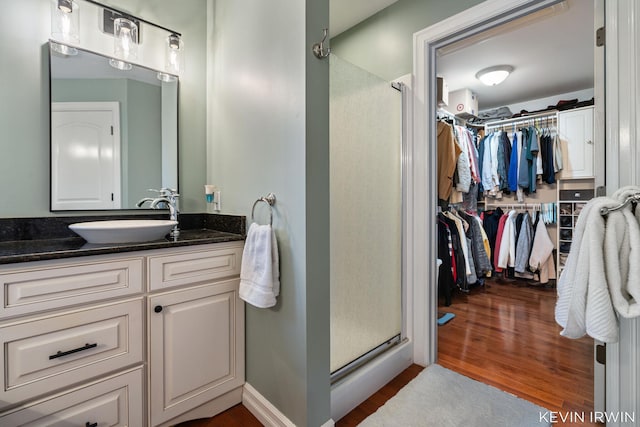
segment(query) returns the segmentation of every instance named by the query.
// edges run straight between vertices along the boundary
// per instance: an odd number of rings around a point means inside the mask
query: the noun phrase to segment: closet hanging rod
[[[514,125],[520,123],[524,123],[534,121],[538,119],[548,119],[557,120],[557,110],[553,110],[548,112],[512,118],[489,122],[485,122],[485,127],[500,127],[506,125]]]
[[[536,209],[541,208],[542,203],[527,203],[517,204],[495,203],[488,203],[487,201],[486,206],[489,207],[499,207],[509,209]]]
[[[445,110],[443,108],[439,108],[437,111],[437,115],[442,115],[447,116],[454,119],[460,119],[460,118],[456,116],[456,115]]]

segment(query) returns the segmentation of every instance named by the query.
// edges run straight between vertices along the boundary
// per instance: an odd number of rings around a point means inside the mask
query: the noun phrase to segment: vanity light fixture
[[[116,58],[110,60],[109,64],[115,68],[122,70],[129,70],[133,67],[129,61],[137,59],[138,39],[138,27],[133,21],[123,17],[114,19],[114,54]]]
[[[178,34],[172,33],[167,38],[166,61],[167,71],[177,74],[182,70],[183,66],[183,61],[184,43],[181,38]]]
[[[166,60],[166,72],[159,72],[157,76],[160,81],[171,82],[178,80],[176,76],[183,70],[183,61],[184,43],[179,34],[175,33],[171,33],[167,38],[166,50],[165,54]]]
[[[79,8],[77,3],[72,0],[50,0],[51,8],[51,35],[53,40],[66,44],[78,44],[80,40],[79,35]],[[55,50],[65,55],[75,55],[79,52],[73,47],[67,46],[57,43],[51,44]]]
[[[476,78],[484,84],[488,86],[494,86],[499,84],[503,82],[510,74],[514,68],[509,65],[499,65],[497,66],[489,67],[479,71],[476,75]]]

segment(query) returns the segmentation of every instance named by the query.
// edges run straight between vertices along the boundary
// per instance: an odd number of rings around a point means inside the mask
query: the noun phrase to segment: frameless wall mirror
[[[130,70],[119,70],[109,65],[110,58],[78,48],[61,48],[58,43],[50,42],[51,138],[51,210],[91,210],[136,209],[136,202],[149,194],[147,189],[178,188],[178,79],[161,80],[158,71],[134,65]]]

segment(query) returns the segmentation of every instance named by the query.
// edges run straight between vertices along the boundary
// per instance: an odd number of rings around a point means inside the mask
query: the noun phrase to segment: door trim
[[[554,4],[559,0],[488,0],[414,34],[413,77],[414,100],[413,113],[413,137],[409,139],[410,178],[412,182],[409,206],[413,206],[411,220],[408,224],[409,254],[407,276],[413,303],[413,318],[414,362],[425,366],[436,362],[437,356],[437,269],[436,264],[437,256],[436,203],[437,199],[435,110],[436,102],[435,53],[438,48]]]
[[[640,89],[638,82],[638,57],[637,50],[640,43],[640,31],[636,22],[640,14],[640,4],[635,0],[618,0],[605,2],[606,49],[605,53],[606,73],[606,111],[605,124],[606,146],[606,176],[607,196],[611,194],[621,187],[629,185],[640,185],[640,146],[639,142],[640,109],[636,103]],[[620,318],[619,342],[615,343],[608,343],[606,349],[606,409],[608,413],[619,414],[640,414],[640,369],[638,355],[640,348],[640,319],[630,319]],[[625,424],[617,420],[607,422],[607,427],[616,427]]]

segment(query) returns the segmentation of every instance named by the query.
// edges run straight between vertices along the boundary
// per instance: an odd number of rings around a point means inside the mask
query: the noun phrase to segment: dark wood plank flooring
[[[564,413],[583,412],[588,415],[593,409],[593,340],[589,338],[573,340],[559,336],[561,328],[555,323],[554,316],[556,290],[530,286],[522,282],[493,280],[487,282],[484,288],[478,288],[467,294],[457,293],[450,307],[440,307],[440,311],[453,312],[457,317],[438,328],[438,364],[469,377],[511,393],[553,411]],[[598,424],[580,423],[585,426]]]
[[[489,281],[484,288],[475,289],[469,294],[457,293],[450,307],[440,307],[440,310],[455,313],[457,318],[438,328],[439,364],[464,375],[511,393],[553,411],[590,413],[593,409],[593,348],[591,339],[572,340],[559,336],[559,329],[554,320],[556,289],[533,288],[518,282],[505,282]],[[336,423],[337,427],[353,427],[373,413],[421,371],[421,366],[413,365]],[[213,418],[180,424],[180,427],[210,427],[261,426],[260,422],[242,405],[238,405]],[[596,426],[587,422],[578,425],[585,426]]]
[[[388,383],[381,389],[358,406],[334,424],[338,427],[355,427],[366,418],[373,413],[423,370],[424,367],[414,364],[408,368]]]
[[[262,427],[263,425],[246,407],[241,404],[239,404],[209,419],[204,419],[191,421],[179,424],[175,427]]]

